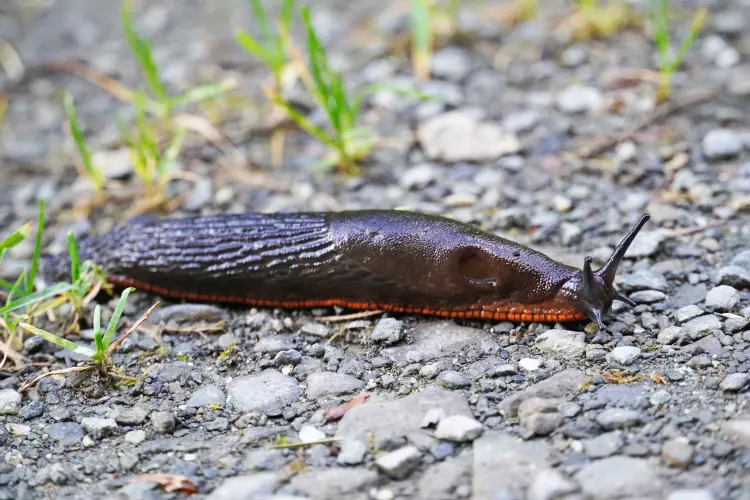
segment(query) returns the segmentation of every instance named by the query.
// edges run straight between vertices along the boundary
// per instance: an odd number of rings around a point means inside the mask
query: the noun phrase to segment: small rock
[[[550,500],[564,498],[580,490],[577,484],[556,470],[546,468],[536,472],[531,479],[526,498],[529,500]]]
[[[715,497],[709,489],[681,489],[671,492],[665,500],[715,500]]]
[[[575,476],[585,496],[594,500],[608,500],[616,498],[660,498],[664,487],[657,468],[647,460],[631,457],[615,456],[591,462],[584,465]]]
[[[571,199],[567,197],[559,195],[554,196],[552,201],[554,207],[557,212],[561,213],[565,213],[570,211],[573,205],[573,203]],[[580,231],[579,227],[577,231]]]
[[[301,397],[303,393],[296,379],[285,375],[276,370],[268,369],[256,375],[243,376],[232,380],[227,386],[228,398],[238,410],[249,412],[255,411],[262,412],[269,408],[287,405]]]
[[[326,438],[326,434],[318,429],[314,426],[310,424],[303,424],[300,429],[298,435],[299,439],[303,442],[313,442],[322,440]]]
[[[586,62],[588,55],[588,47],[582,44],[577,44],[566,48],[560,55],[560,59],[563,65],[570,68],[576,67]]]
[[[421,427],[424,428],[433,426],[438,424],[441,420],[445,418],[445,411],[441,408],[430,408],[426,413],[422,422]]]
[[[403,322],[393,318],[384,318],[377,323],[372,332],[370,337],[374,342],[388,345],[397,343],[401,339],[404,326]]]
[[[134,445],[137,445],[141,443],[146,439],[146,435],[145,431],[138,429],[140,430],[134,430],[126,433],[124,437],[125,441]]]
[[[521,426],[528,430],[532,436],[547,436],[563,424],[564,418],[559,412],[555,411],[556,412],[538,412],[521,415],[519,411],[519,419]]]
[[[662,292],[654,290],[645,290],[641,291],[635,292],[630,295],[630,299],[637,303],[642,304],[650,304],[663,301],[667,299],[667,295]]]
[[[720,285],[713,288],[707,293],[705,301],[706,307],[716,310],[726,311],[731,309],[740,301],[740,293],[734,288],[727,285]]]
[[[596,417],[596,421],[600,426],[606,430],[624,429],[639,424],[641,421],[641,414],[639,411],[617,408],[611,408],[603,411]]]
[[[670,326],[662,330],[661,330],[657,336],[657,342],[663,345],[670,345],[675,343],[683,337],[683,332],[681,327],[675,326]]]
[[[720,384],[720,388],[725,391],[729,391],[734,392],[741,390],[750,380],[750,374],[746,373],[733,373],[728,375],[724,378]]]
[[[611,363],[613,361],[622,365],[629,365],[637,360],[641,353],[641,349],[634,346],[621,346],[613,349],[607,356],[607,361]]]
[[[639,258],[649,257],[657,253],[661,244],[667,236],[667,233],[661,229],[643,232],[638,234],[626,253],[626,257]]]
[[[31,420],[39,417],[43,415],[44,409],[44,403],[41,401],[36,401],[28,404],[21,408],[19,415],[22,419],[27,420]]]
[[[541,366],[542,362],[540,360],[529,358],[523,358],[519,361],[518,366],[525,371],[530,372],[538,370]]]
[[[46,432],[53,443],[62,446],[69,446],[78,445],[82,440],[84,436],[84,432],[82,428],[78,423],[72,422],[60,422],[49,425],[46,429]]]
[[[704,154],[709,159],[720,159],[729,158],[738,155],[742,149],[742,142],[741,138],[737,132],[731,129],[721,128],[711,130],[704,136],[702,144]]]
[[[521,133],[532,129],[539,123],[539,114],[533,110],[528,110],[510,114],[503,119],[503,128],[509,132],[514,133]]]
[[[316,399],[324,396],[350,394],[362,388],[364,384],[361,380],[349,375],[332,372],[318,372],[310,374],[307,378],[307,387],[306,394],[309,399]]]
[[[409,445],[383,455],[378,458],[375,462],[378,468],[393,479],[403,479],[407,477],[420,465],[422,458],[420,451],[414,446]]]
[[[340,442],[341,449],[337,457],[337,463],[344,465],[357,465],[363,463],[367,449],[366,445],[363,441],[355,439],[346,439]]]
[[[4,389],[0,391],[0,415],[17,415],[21,408],[22,397],[19,393],[12,389]]]
[[[704,354],[700,354],[692,357],[687,363],[687,366],[694,368],[707,368],[712,366],[713,364],[712,358],[708,355]]]
[[[575,114],[598,111],[601,107],[604,99],[600,90],[594,87],[574,85],[568,87],[558,94],[556,102],[559,110],[567,114]]]
[[[277,366],[290,365],[295,365],[299,364],[302,360],[302,356],[300,352],[294,349],[289,349],[278,352],[274,358],[274,362]]]
[[[459,372],[454,370],[445,370],[439,374],[436,380],[442,386],[451,389],[456,389],[466,387],[470,385],[470,380],[465,376]]]
[[[135,406],[131,408],[118,407],[112,412],[111,416],[118,424],[125,425],[138,425],[143,423],[148,416],[148,410],[139,406]]]
[[[622,432],[618,431],[611,431],[583,441],[583,445],[586,456],[593,459],[605,458],[613,455],[617,453],[622,449],[624,442]]]
[[[677,438],[665,442],[662,448],[662,457],[670,464],[674,466],[685,468],[689,466],[693,457],[694,450],[692,445],[685,438]]]
[[[675,316],[678,322],[682,323],[699,316],[703,314],[703,310],[695,304],[691,304],[680,308],[675,312]]]
[[[718,283],[743,289],[750,288],[750,270],[737,265],[731,265],[720,268],[717,274]]]
[[[169,412],[163,411],[152,412],[151,417],[152,427],[156,433],[172,433],[175,429],[176,425],[176,421],[174,416]]]
[[[692,340],[697,340],[707,335],[715,330],[720,330],[722,326],[718,317],[712,314],[700,316],[689,321],[682,326],[683,329]]]
[[[583,356],[585,349],[585,333],[573,331],[553,329],[545,332],[537,337],[534,345],[545,354],[557,356],[566,359],[575,359]]]
[[[433,164],[425,163],[421,163],[404,171],[399,180],[401,186],[406,189],[421,189],[433,182],[437,175],[436,168]]]
[[[625,291],[655,290],[664,292],[668,290],[668,284],[666,279],[663,275],[648,269],[638,269],[619,278],[618,283]]]
[[[196,390],[187,402],[185,406],[192,408],[199,408],[210,405],[223,405],[225,401],[225,397],[223,392],[218,386],[212,385],[207,385]]]
[[[91,417],[86,417],[81,420],[81,426],[92,438],[101,440],[102,439],[113,434],[117,429],[117,424],[114,419],[109,418]]]
[[[468,75],[472,68],[471,59],[470,54],[465,50],[457,47],[449,46],[435,52],[432,57],[430,68],[431,72],[435,77],[444,79],[455,82],[460,82]]]
[[[455,442],[463,442],[472,441],[477,438],[483,433],[484,429],[483,425],[479,422],[472,418],[461,415],[453,415],[443,419],[438,424],[434,435],[438,439]]]
[[[8,423],[4,425],[12,436],[17,436],[24,437],[28,436],[31,430],[31,427],[27,425],[11,423]]]
[[[667,404],[671,399],[671,395],[665,390],[659,390],[650,397],[650,401],[652,405],[657,406],[661,406]]]
[[[721,434],[730,441],[746,448],[750,448],[750,418],[738,418],[723,422],[720,428]]]
[[[281,481],[276,472],[264,472],[260,473],[242,476],[237,476],[226,479],[215,489],[207,496],[207,500],[247,500],[265,498],[273,498],[273,493],[278,487]]]

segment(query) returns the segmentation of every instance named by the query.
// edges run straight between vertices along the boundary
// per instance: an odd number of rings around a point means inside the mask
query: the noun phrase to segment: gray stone
[[[732,309],[740,300],[740,293],[734,288],[727,285],[720,285],[713,288],[707,293],[705,301],[706,307],[716,310],[722,310],[724,311]]]
[[[457,497],[456,490],[462,484],[467,484],[471,475],[472,461],[471,450],[468,450],[455,457],[448,457],[441,462],[435,464],[431,464],[422,475],[418,483],[418,488],[416,500],[451,500]]]
[[[557,96],[556,103],[559,110],[567,114],[576,114],[597,111],[603,104],[603,97],[601,91],[594,87],[576,85],[572,85],[560,92]]]
[[[176,420],[174,416],[169,412],[165,411],[152,412],[151,417],[152,427],[156,433],[170,433],[174,431],[176,426]]]
[[[630,295],[630,299],[639,304],[650,304],[654,303],[661,302],[667,299],[667,295],[662,292],[654,290],[645,290],[641,291],[634,292]]]
[[[712,366],[713,362],[711,356],[705,354],[701,354],[692,357],[687,363],[687,366],[695,368],[707,368]]]
[[[579,491],[579,486],[560,472],[552,469],[543,469],[533,475],[526,497],[527,500],[551,500],[565,498],[570,495]]]
[[[208,500],[254,500],[273,493],[280,486],[280,479],[275,472],[263,472],[261,473],[232,477],[226,479],[215,489],[207,496]]]
[[[54,443],[63,446],[79,445],[84,437],[84,432],[82,428],[78,423],[72,422],[62,422],[49,425],[45,430],[48,435],[50,440]]]
[[[192,408],[198,408],[210,405],[219,405],[223,406],[225,402],[225,396],[222,390],[217,385],[208,385],[201,387],[195,391],[186,403],[186,406]]]
[[[733,373],[728,375],[724,378],[720,384],[720,388],[725,391],[730,391],[735,392],[741,390],[750,380],[750,374],[746,373]]]
[[[615,456],[585,464],[574,477],[581,486],[584,494],[589,498],[597,500],[609,500],[625,498],[662,497],[664,486],[656,468],[648,460],[621,456]]]
[[[724,332],[730,334],[742,331],[750,324],[750,320],[746,318],[740,317],[729,317],[724,322]]]
[[[564,419],[562,414],[559,411],[560,401],[533,397],[522,402],[518,409],[518,416],[521,426],[527,429],[533,436],[545,436],[550,434],[562,424]]]
[[[682,489],[674,491],[670,493],[666,500],[715,500],[713,493],[708,489],[697,489]]]
[[[383,472],[393,479],[403,479],[409,476],[422,462],[422,455],[417,447],[409,445],[379,456],[375,462],[376,466]]]
[[[399,180],[401,186],[407,189],[419,189],[424,187],[433,182],[437,175],[437,170],[434,164],[422,163],[409,168],[404,171]]]
[[[655,406],[661,406],[667,404],[671,399],[671,395],[665,390],[659,390],[654,393],[650,398],[651,404]]]
[[[270,353],[272,354],[287,350],[293,349],[295,347],[295,343],[288,337],[279,335],[280,336],[265,336],[260,338],[253,347],[253,352],[258,353]]]
[[[639,424],[641,421],[641,413],[637,411],[619,408],[610,408],[603,411],[597,415],[596,420],[599,425],[606,430],[623,429]]]
[[[299,364],[302,360],[302,356],[300,352],[294,349],[287,349],[289,350],[284,350],[277,353],[274,358],[274,362],[277,366],[288,365],[295,365]]]
[[[364,441],[368,441],[368,436],[371,432],[373,440],[377,448],[382,443],[400,438],[420,429],[426,414],[432,409],[442,409],[446,415],[463,415],[467,417],[472,417],[472,413],[465,398],[460,394],[450,391],[428,386],[425,390],[399,399],[380,399],[374,395],[365,403],[349,410],[340,421],[336,433],[336,437],[343,438],[358,439]]]
[[[532,372],[538,370],[542,365],[542,361],[537,359],[530,358],[526,357],[528,358],[523,358],[519,360],[518,365],[521,369],[527,372]]]
[[[566,246],[572,245],[577,243],[581,241],[583,233],[583,230],[577,225],[566,223],[562,223],[560,226],[560,239],[562,244]]]
[[[695,304],[691,304],[680,308],[675,312],[675,317],[679,323],[682,323],[697,317],[703,314],[703,310]]]
[[[113,410],[110,416],[119,424],[124,425],[141,425],[148,417],[148,410],[140,406],[134,406],[130,408],[122,407],[118,407]]]
[[[533,110],[526,110],[507,115],[502,122],[505,130],[512,133],[521,133],[533,129],[539,123],[539,114]]]
[[[436,380],[440,386],[452,389],[457,389],[467,387],[470,385],[470,380],[465,376],[459,372],[454,370],[445,370],[440,373]]]
[[[566,359],[572,359],[582,357],[585,350],[585,333],[573,331],[553,329],[545,332],[538,336],[535,342],[535,347],[545,354],[556,356]]]
[[[586,440],[582,442],[586,456],[593,459],[605,458],[613,455],[619,452],[623,447],[624,443],[624,439],[621,431],[611,431]]]
[[[588,377],[581,371],[576,369],[569,369],[554,375],[508,397],[499,403],[498,408],[504,415],[511,418],[516,416],[520,404],[524,401],[532,397],[548,398],[550,399],[561,398],[576,391],[584,384],[588,381]]]
[[[661,453],[665,461],[671,465],[682,468],[685,468],[689,466],[692,460],[694,452],[693,446],[685,438],[676,438],[668,441],[663,444]]]
[[[665,292],[668,290],[668,283],[663,275],[648,269],[638,269],[630,273],[624,275],[617,280],[618,285],[624,290],[628,291],[655,290]]]
[[[733,157],[740,153],[742,149],[742,141],[740,136],[735,130],[724,128],[717,128],[709,131],[703,138],[702,145],[704,155],[709,159],[721,159]]]
[[[745,416],[733,419],[723,422],[720,426],[720,431],[722,435],[730,441],[746,448],[750,450],[750,416]]]
[[[661,330],[657,336],[657,342],[664,345],[668,345],[673,344],[680,340],[684,335],[682,328],[677,326],[670,326],[666,328]]]
[[[364,386],[364,382],[354,377],[344,374],[332,372],[317,372],[309,375],[306,380],[307,384],[306,394],[309,399],[317,399],[324,396],[332,396],[350,394],[360,389]]]
[[[126,442],[131,443],[129,444],[137,445],[141,443],[146,439],[146,435],[145,431],[140,429],[134,430],[129,432],[125,434],[124,438]]]
[[[435,438],[455,442],[463,442],[472,441],[478,438],[484,431],[484,426],[479,422],[472,418],[462,415],[453,415],[440,420],[435,431]]]
[[[641,353],[641,349],[634,346],[620,346],[613,349],[607,356],[607,362],[615,362],[624,365],[629,365],[637,360]]]
[[[750,270],[736,265],[731,265],[720,268],[717,274],[718,283],[744,289],[750,288]]]
[[[81,420],[81,426],[86,433],[95,439],[102,439],[113,434],[118,429],[117,424],[114,419],[109,418],[91,417],[86,417]]]
[[[337,457],[337,463],[344,465],[357,465],[363,463],[367,448],[365,442],[355,439],[345,439],[340,442],[341,449]]]
[[[417,131],[417,137],[427,158],[432,160],[448,162],[471,161],[486,161],[493,160],[505,155],[518,153],[521,149],[521,145],[515,134],[509,133],[494,123],[481,121],[480,115],[473,110],[459,109],[430,118],[419,125]]]
[[[733,257],[729,264],[734,265],[741,267],[745,269],[750,270],[750,250],[743,250]]]
[[[378,480],[377,472],[363,468],[334,467],[321,470],[315,470],[295,475],[291,481],[291,485],[298,491],[310,497],[310,500],[328,500],[342,498],[355,498],[354,493],[375,485]]]
[[[0,392],[0,415],[17,415],[21,408],[22,395],[12,389],[2,389]]]
[[[457,82],[462,80],[468,75],[472,68],[471,59],[471,54],[464,49],[452,46],[448,46],[435,52],[432,57],[430,68],[431,72],[435,77]]]
[[[491,430],[486,432],[473,443],[473,473],[471,495],[472,500],[495,500],[505,498],[521,499],[526,497],[526,492],[531,484],[534,475],[549,468],[547,461],[551,450],[547,444],[540,440],[524,441],[502,431]]]
[[[228,399],[239,411],[252,412],[263,412],[267,409],[279,406],[283,407],[295,401],[302,396],[303,392],[294,378],[289,377],[274,369],[267,369],[259,374],[243,376],[232,380],[227,386]]]
[[[399,345],[383,349],[382,355],[390,357],[396,364],[406,364],[413,361],[407,358],[413,353],[417,354],[420,362],[426,362],[440,358],[449,357],[466,351],[480,345],[484,342],[494,340],[493,336],[481,329],[460,326],[450,321],[431,321],[418,324],[410,334],[412,341],[409,345]]]
[[[436,425],[443,419],[446,417],[445,412],[442,408],[434,408],[427,411],[421,425],[422,428],[430,427]]]
[[[701,338],[716,330],[720,330],[722,326],[719,318],[712,314],[700,316],[689,321],[682,326],[684,330],[691,339],[696,340]]]
[[[373,329],[370,337],[374,342],[381,343],[388,345],[397,343],[401,339],[404,326],[403,322],[393,318],[384,318],[379,321]]]
[[[637,259],[651,256],[657,253],[661,244],[668,236],[668,233],[664,230],[658,229],[656,230],[648,231],[639,233],[629,248],[625,255],[628,257]]]

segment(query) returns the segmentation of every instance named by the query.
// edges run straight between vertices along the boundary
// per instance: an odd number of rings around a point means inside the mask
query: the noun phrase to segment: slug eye
[[[458,261],[458,270],[461,276],[472,285],[478,286],[484,288],[494,288],[498,286],[498,278],[488,255],[481,249],[474,247],[470,247],[462,249]]]

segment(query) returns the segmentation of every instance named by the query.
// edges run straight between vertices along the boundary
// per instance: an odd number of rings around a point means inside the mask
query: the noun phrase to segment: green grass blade
[[[40,337],[65,349],[67,349],[77,354],[81,354],[90,358],[94,356],[96,352],[89,348],[85,347],[41,329],[27,323],[21,323],[18,325],[31,333]]]
[[[230,82],[225,82],[225,83],[202,85],[189,90],[183,94],[174,98],[170,99],[170,107],[173,109],[194,103],[215,98],[223,94],[235,86]]]
[[[185,129],[180,128],[175,131],[175,134],[160,161],[157,168],[157,177],[160,183],[166,180],[165,176],[171,169],[171,167],[179,155],[186,133]]]
[[[68,233],[68,239],[67,248],[71,263],[71,282],[77,285],[80,280],[80,261],[76,239],[72,231]]]
[[[104,186],[105,180],[101,171],[94,166],[92,161],[91,156],[86,144],[84,135],[80,126],[72,97],[69,93],[65,93],[64,104],[71,132],[77,147],[84,168],[97,189],[100,190]]]
[[[268,66],[273,69],[274,57],[272,53],[268,49],[246,32],[242,30],[237,30],[235,33],[235,39],[240,46],[247,52],[263,61]]]
[[[15,283],[8,289],[8,293],[6,301],[6,307],[13,304],[14,297],[20,289],[21,283],[23,283],[25,279],[27,274],[26,270],[24,270],[17,279]]]
[[[139,38],[132,24],[132,21],[129,0],[124,0],[122,10],[122,21],[125,34],[132,52],[141,68],[148,83],[157,100],[165,104],[167,103],[168,95],[165,87],[159,75],[157,67],[153,59],[150,43],[145,40]]]
[[[34,283],[37,274],[41,252],[42,240],[44,228],[45,212],[45,205],[43,200],[40,200],[39,205],[38,229],[36,237],[31,267],[25,288],[26,294],[32,293],[34,289]]]
[[[42,301],[46,299],[68,291],[74,288],[73,284],[69,283],[58,283],[37,292],[25,296],[12,303],[0,308],[0,314],[4,314],[24,307],[31,304]]]
[[[429,0],[412,0],[411,5],[411,28],[413,68],[420,78],[426,78],[426,74],[429,70],[429,63],[431,56],[433,40],[431,12],[431,8],[429,4]]]
[[[3,252],[9,249],[14,247],[24,240],[27,237],[31,227],[31,222],[25,224],[11,234],[0,242],[0,252]]]
[[[688,51],[693,45],[705,22],[708,14],[705,8],[701,8],[696,13],[691,24],[688,34],[679,47],[677,54],[673,62],[673,69],[677,69],[682,63]]]
[[[124,290],[112,316],[110,320],[103,340],[105,349],[109,346],[111,342],[121,315],[127,301],[128,295],[136,289],[131,287]]]
[[[0,278],[0,288],[10,291],[14,286],[14,284],[6,280]]]
[[[284,108],[285,110],[296,123],[307,132],[314,136],[324,144],[331,148],[337,148],[337,142],[322,130],[314,125],[311,121],[301,114],[293,107],[281,98],[276,97],[272,99],[275,104]]]
[[[311,21],[308,7],[304,6],[301,11],[302,20],[305,27],[307,39],[308,51],[310,62],[310,70],[314,80],[320,102],[329,116],[331,123],[336,121],[330,102],[330,97],[331,91],[329,82],[325,78],[323,71],[326,67],[326,54],[315,32]]]
[[[287,31],[291,30],[293,21],[294,5],[294,0],[284,0],[281,8],[280,23]],[[283,40],[279,35],[276,40],[277,52],[284,57],[286,57],[286,52]]]
[[[103,337],[101,331],[101,307],[97,304],[95,307],[93,323],[94,337],[96,349],[96,353],[100,355],[104,353],[105,349],[103,342]]]
[[[259,0],[251,0],[251,5],[253,12],[255,18],[260,28],[264,38],[268,41],[273,38],[273,34],[271,25],[267,16]]]

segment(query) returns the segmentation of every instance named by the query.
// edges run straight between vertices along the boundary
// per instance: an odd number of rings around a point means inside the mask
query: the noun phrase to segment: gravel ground
[[[554,325],[474,322],[385,316],[330,323],[321,318],[339,311],[244,310],[164,301],[147,325],[129,338],[113,359],[129,375],[150,374],[132,387],[105,388],[92,377],[49,377],[20,396],[15,390],[42,371],[76,364],[77,355],[32,338],[24,343],[28,366],[21,372],[0,371],[0,499],[73,498],[157,499],[186,496],[133,477],[158,474],[185,476],[199,491],[193,498],[228,499],[667,499],[671,500],[750,499],[750,126],[748,119],[750,36],[743,29],[750,16],[748,1],[705,2],[714,14],[675,80],[674,100],[711,88],[717,95],[655,121],[592,160],[570,154],[647,118],[654,109],[652,85],[624,81],[626,68],[654,68],[653,46],[638,29],[600,40],[577,42],[542,18],[507,30],[490,15],[473,14],[470,1],[460,23],[466,39],[438,49],[431,79],[421,87],[443,97],[443,102],[418,102],[383,90],[367,101],[362,117],[388,140],[365,163],[362,178],[348,179],[309,171],[324,150],[302,133],[290,134],[283,166],[270,167],[263,95],[258,90],[266,71],[233,45],[233,28],[250,24],[245,1],[136,2],[137,26],[154,41],[156,56],[171,87],[184,89],[207,79],[235,78],[246,104],[223,116],[220,130],[233,141],[247,164],[226,166],[220,151],[192,137],[179,167],[201,177],[195,188],[177,183],[172,192],[190,197],[173,215],[286,210],[323,210],[400,207],[451,216],[536,247],[579,267],[588,253],[600,264],[644,211],[653,217],[628,254],[616,283],[638,306],[616,310],[602,332],[583,324]],[[111,114],[123,106],[102,90],[68,73],[35,74],[13,88],[0,146],[0,227],[2,234],[35,217],[40,197],[48,202],[47,248],[60,250],[67,231],[99,232],[121,222],[128,201],[111,201],[85,217],[65,217],[86,191],[71,162],[73,148],[64,138],[60,89],[74,93],[92,150],[101,150],[110,178],[128,183],[131,175],[121,150],[105,147],[118,137]],[[27,66],[72,56],[131,86],[141,81],[121,36],[118,11],[108,2],[71,0],[41,3],[37,11],[16,1],[0,12],[0,33],[15,46]],[[381,82],[412,83],[406,59],[390,50],[408,22],[399,3],[321,1],[314,4],[315,22],[351,85]],[[134,321],[157,298],[137,291],[125,311],[126,323]],[[26,242],[9,254],[1,274],[12,276],[33,251]],[[359,403],[338,419],[326,410],[356,398]],[[272,446],[335,438],[340,440],[296,449]],[[566,11],[563,2],[545,2],[545,16]],[[674,26],[682,34],[690,16],[682,16]]]

